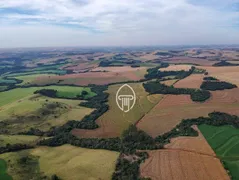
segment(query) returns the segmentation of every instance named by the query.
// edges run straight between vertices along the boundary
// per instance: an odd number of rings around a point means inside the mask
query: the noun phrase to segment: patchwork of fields
[[[239,86],[239,66],[237,66],[239,51],[232,49],[180,49],[173,50],[133,50],[97,51],[73,51],[57,50],[21,53],[21,51],[12,53],[0,53],[0,179],[7,180],[49,179],[56,180],[62,179],[79,180],[109,180],[150,178],[152,180],[182,180],[186,179],[199,180],[220,180],[239,179],[239,142],[238,118],[239,114],[239,88],[234,85],[231,90],[229,82]],[[116,92],[125,83],[129,84],[136,92],[136,104],[128,113],[121,111],[116,102]],[[210,77],[208,81],[212,89],[203,94],[196,94],[200,98],[207,93],[207,100],[200,102],[192,101],[190,95],[184,95],[192,93],[189,88],[200,89],[205,77]],[[183,119],[197,118],[201,120],[213,120],[217,126],[201,125],[191,127],[191,121],[185,121],[177,126]],[[151,92],[142,85],[154,81]],[[217,118],[207,118],[209,113],[216,111],[229,114],[213,113]],[[221,122],[223,118],[227,119],[234,126],[226,126]],[[122,94],[130,94],[130,90],[125,89]],[[160,86],[157,82],[168,86]],[[148,94],[159,92],[164,94]],[[158,87],[158,91],[153,90]]]

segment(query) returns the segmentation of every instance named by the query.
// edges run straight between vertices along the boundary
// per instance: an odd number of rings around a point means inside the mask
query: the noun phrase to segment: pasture
[[[75,97],[76,95],[80,95],[83,90],[87,91],[88,93],[87,97],[88,96],[90,97],[95,95],[94,93],[90,91],[90,88],[81,87],[65,86],[45,86],[41,87],[36,87],[22,88],[18,88],[11,90],[3,92],[0,92],[0,97],[1,101],[0,103],[0,107],[9,103],[11,103],[15,101],[18,101],[25,97],[30,96],[37,90],[44,89],[53,89],[59,91],[59,95],[63,97],[65,96],[68,97]]]
[[[38,136],[34,136],[20,135],[0,135],[0,146],[6,146],[8,144],[28,144],[35,143],[39,138]]]
[[[55,174],[62,179],[67,179],[76,180],[83,179],[81,180],[92,179],[97,179],[110,180],[115,168],[115,164],[119,154],[118,152],[109,151],[105,150],[95,150],[76,147],[69,145],[65,145],[58,147],[39,147],[31,151],[31,154],[39,157],[39,167],[41,172],[48,176]]]
[[[8,125],[5,125],[5,129],[11,133],[15,133],[25,131],[31,128],[37,128],[43,130],[49,130],[53,126],[59,126],[64,124],[70,120],[80,120],[86,115],[90,114],[94,110],[79,106],[82,101],[76,100],[72,100],[52,98],[44,97],[36,95],[28,96],[23,99],[14,102],[1,107],[1,114],[0,116],[2,121],[8,122]],[[53,109],[49,108],[53,106]]]

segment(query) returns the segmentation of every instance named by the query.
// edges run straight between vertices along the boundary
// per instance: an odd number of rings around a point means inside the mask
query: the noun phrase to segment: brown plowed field
[[[193,126],[194,129],[198,131],[199,135],[196,137],[189,137],[181,136],[176,138],[172,138],[169,144],[166,144],[165,147],[167,149],[176,149],[180,150],[191,151],[203,154],[207,154],[211,156],[215,156],[215,154],[214,152],[200,131],[197,127],[198,126]]]
[[[187,71],[193,66],[191,65],[171,65],[166,68],[160,68],[160,71],[178,71],[183,70]]]
[[[131,72],[144,70],[146,73],[146,68],[144,67],[133,68],[129,66],[123,66],[121,67],[97,67],[91,70],[91,71],[95,72],[93,71],[100,71],[115,72]]]
[[[153,180],[212,180],[228,180],[230,179],[227,174],[220,161],[220,160],[212,156],[200,154],[194,152],[190,152],[178,150],[156,150],[154,151],[149,151],[149,157],[140,167],[140,173],[142,177],[149,177]]]
[[[216,63],[217,62],[219,61],[211,61],[204,59],[197,58],[185,57],[174,57],[172,58],[171,58],[164,60],[165,62],[179,64],[184,64],[188,63],[191,64],[195,64],[205,66],[210,66]]]
[[[239,88],[239,66],[233,66],[229,67],[199,67],[206,70],[209,74],[209,76],[212,76],[218,78],[220,80],[230,82],[236,84]]]
[[[179,88],[193,88],[200,89],[201,83],[202,85],[204,75],[202,74],[193,74],[177,82],[174,86],[174,87]]]
[[[132,80],[136,81],[139,80],[143,78],[145,73],[146,73],[146,69],[142,69],[133,71],[111,72],[90,72],[74,74],[70,74],[59,76],[53,75],[55,76],[39,77],[34,83],[42,85],[47,84],[57,83],[60,79],[61,80],[60,84],[67,84],[84,85],[93,84],[102,85],[117,82],[128,81]]]
[[[204,103],[197,103],[192,101],[189,95],[167,95],[147,114],[137,123],[137,127],[143,130],[149,134],[154,137],[169,131],[174,127],[181,122],[182,119],[195,118],[202,116],[207,116],[211,112],[215,111],[219,111],[237,115],[239,115],[239,89],[237,88],[221,91],[216,91],[212,92],[212,96],[209,100]]]
[[[64,69],[71,70],[73,70],[75,72],[82,72],[87,70],[92,69],[98,66],[96,65],[98,64],[83,63],[79,63],[78,65],[70,66]]]

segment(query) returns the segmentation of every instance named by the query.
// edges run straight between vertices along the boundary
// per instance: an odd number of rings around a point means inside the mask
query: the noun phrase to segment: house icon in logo
[[[128,112],[134,107],[136,100],[136,95],[132,87],[127,84],[125,84],[121,86],[118,90],[116,94],[116,102],[119,108],[124,112]]]

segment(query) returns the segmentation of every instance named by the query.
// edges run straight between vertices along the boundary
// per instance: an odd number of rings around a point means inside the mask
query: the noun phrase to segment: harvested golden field
[[[174,84],[174,87],[179,88],[193,88],[200,89],[201,83],[202,85],[204,75],[202,74],[191,74],[191,75],[181,80]]]
[[[96,121],[97,123],[100,127],[94,130],[75,129],[71,132],[75,135],[82,137],[115,137],[120,136],[122,132],[128,128],[130,124],[134,124],[135,123],[139,120],[148,112],[159,102],[162,97],[161,95],[152,95],[148,96],[148,94],[144,89],[142,85],[142,83],[132,83],[134,84],[129,84],[134,90],[136,94],[136,102],[134,108],[130,111],[126,113],[120,110],[116,103],[115,97],[118,89],[121,85],[116,85],[110,86],[108,91],[109,95],[109,110],[105,113]]]
[[[139,57],[142,61],[148,61],[153,60],[158,58],[158,56],[153,54],[155,53],[153,52],[154,53],[144,54]]]
[[[55,174],[62,179],[79,180],[100,180],[98,179],[106,180],[110,180],[115,168],[115,164],[119,154],[118,152],[109,151],[105,150],[95,150],[76,147],[69,145],[65,145],[58,147],[39,147],[32,150],[31,154],[39,157],[39,161],[40,171],[49,176]]]
[[[233,66],[229,67],[199,67],[206,70],[209,74],[209,76],[212,76],[218,78],[220,80],[225,81],[236,84],[238,87],[239,85],[239,66]]]
[[[168,86],[170,86],[174,84],[179,80],[177,79],[173,79],[171,80],[161,81],[159,82]]]
[[[191,65],[171,65],[166,68],[160,68],[160,71],[178,71],[183,70],[187,71],[193,66]]]
[[[93,84],[102,85],[111,83],[127,81],[132,81],[130,80],[136,81],[144,78],[144,74],[146,73],[146,69],[145,68],[141,68],[141,69],[133,71],[112,72],[90,72],[75,74],[70,74],[59,76],[53,75],[55,76],[39,77],[36,81],[35,79],[34,83],[42,85],[47,84],[57,83],[62,84],[67,84],[84,85]]]
[[[211,61],[204,59],[197,58],[185,57],[174,57],[172,58],[171,58],[164,60],[165,62],[179,64],[195,64],[203,66],[210,66],[216,63],[217,62],[219,61]]]
[[[191,137],[181,136],[176,138],[172,138],[170,141],[170,143],[165,145],[164,147],[167,149],[173,149],[182,150],[190,152],[195,152],[207,155],[215,156],[215,154],[214,152],[200,131],[197,126],[194,125],[193,128],[197,131],[199,135],[196,137]]]
[[[216,91],[212,92],[212,97],[207,101],[203,103],[197,103],[192,101],[189,95],[168,95],[164,96],[162,100],[147,114],[137,123],[137,127],[143,130],[149,134],[154,137],[169,131],[184,119],[192,118],[196,118],[200,116],[207,116],[211,112],[216,111],[225,112],[230,114],[239,115],[239,88],[227,90],[221,91]]]
[[[140,173],[142,177],[149,177],[153,180],[169,180],[173,179],[178,180],[183,180],[187,179],[192,180],[228,180],[230,179],[226,171],[223,167],[219,159],[212,156],[200,154],[199,153],[176,150],[170,149],[172,150],[159,150],[149,151],[149,158],[145,160],[145,161],[140,167]]]

